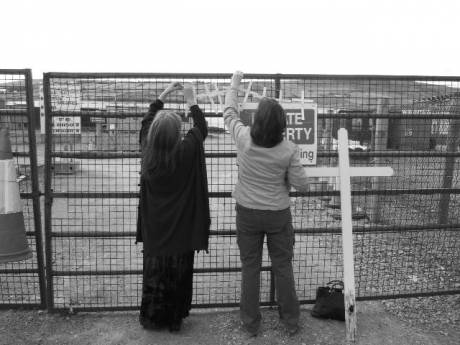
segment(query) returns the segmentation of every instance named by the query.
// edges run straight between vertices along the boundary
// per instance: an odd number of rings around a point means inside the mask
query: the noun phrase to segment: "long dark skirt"
[[[179,255],[167,256],[150,256],[144,255],[143,270],[143,284],[142,299],[140,311],[140,323],[146,328],[153,329],[168,328],[172,331],[179,330],[183,319],[189,315],[189,311],[191,307],[193,283],[193,275],[194,251]]]

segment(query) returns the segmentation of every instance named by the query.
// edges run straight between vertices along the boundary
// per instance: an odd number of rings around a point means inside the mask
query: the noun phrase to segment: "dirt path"
[[[302,309],[301,321],[302,329],[296,336],[289,337],[282,326],[278,324],[278,314],[276,310],[264,309],[262,332],[257,338],[250,338],[240,329],[238,310],[203,311],[195,310],[186,320],[181,331],[177,334],[172,334],[167,331],[144,331],[137,322],[137,313],[92,313],[69,316],[35,311],[0,311],[0,345],[43,345],[47,344],[72,345],[119,345],[123,344],[138,345],[156,344],[175,345],[184,345],[199,344],[203,345],[228,344],[283,344],[326,345],[344,344],[344,323],[336,321],[313,319],[309,313],[311,306],[307,306]],[[457,344],[458,334],[429,331],[413,326],[386,312],[381,302],[361,302],[358,306],[358,340],[355,344],[376,345],[416,345],[444,345]]]

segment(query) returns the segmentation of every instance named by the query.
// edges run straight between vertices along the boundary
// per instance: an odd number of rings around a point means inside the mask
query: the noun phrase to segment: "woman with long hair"
[[[169,328],[170,332],[180,330],[183,318],[189,315],[192,298],[194,251],[208,250],[208,241],[210,221],[207,178],[203,144],[208,132],[204,116],[197,104],[194,89],[190,86],[183,87],[180,83],[172,83],[163,92],[156,101],[151,104],[148,113],[143,119],[140,134],[140,142],[142,153],[140,195],[136,241],[143,242],[143,279],[140,321],[144,328],[151,329]],[[182,89],[195,124],[182,139],[181,132],[181,118],[176,112],[163,109],[165,99],[171,93]]]
[[[301,191],[308,190],[308,177],[300,162],[299,150],[295,144],[284,139],[284,132],[286,128],[286,114],[280,104],[274,99],[264,98],[260,101],[251,127],[244,125],[239,118],[237,94],[243,74],[237,71],[232,77],[231,86],[227,92],[223,117],[226,125],[236,145],[237,151],[238,179],[232,195],[236,201],[236,219],[237,239],[242,267],[240,314],[244,328],[253,336],[257,335],[261,321],[259,306],[260,288],[260,272],[264,239],[265,235],[275,278],[275,285],[280,317],[290,334],[295,334],[298,330],[299,310],[292,265],[294,239],[289,193],[291,186]]]

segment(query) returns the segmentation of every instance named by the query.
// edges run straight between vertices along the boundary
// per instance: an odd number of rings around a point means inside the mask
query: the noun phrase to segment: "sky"
[[[0,0],[0,68],[32,68],[33,78],[40,78],[43,72],[120,72],[231,73],[237,69],[247,73],[355,74],[388,75],[419,75],[460,76],[460,51],[458,18],[460,14],[460,0],[315,0],[213,0],[127,0],[123,1],[81,0]]]

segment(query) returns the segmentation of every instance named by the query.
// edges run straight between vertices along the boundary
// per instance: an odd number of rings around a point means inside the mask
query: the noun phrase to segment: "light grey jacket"
[[[284,139],[281,143],[271,148],[260,147],[254,144],[250,135],[250,127],[244,125],[239,118],[237,98],[237,91],[230,88],[226,95],[223,116],[225,124],[231,135],[236,145],[237,151],[238,179],[232,194],[238,204],[248,208],[263,210],[281,210],[290,207],[289,191],[291,186],[300,191],[308,191],[308,177],[305,170],[301,164],[298,147],[293,143]]]

